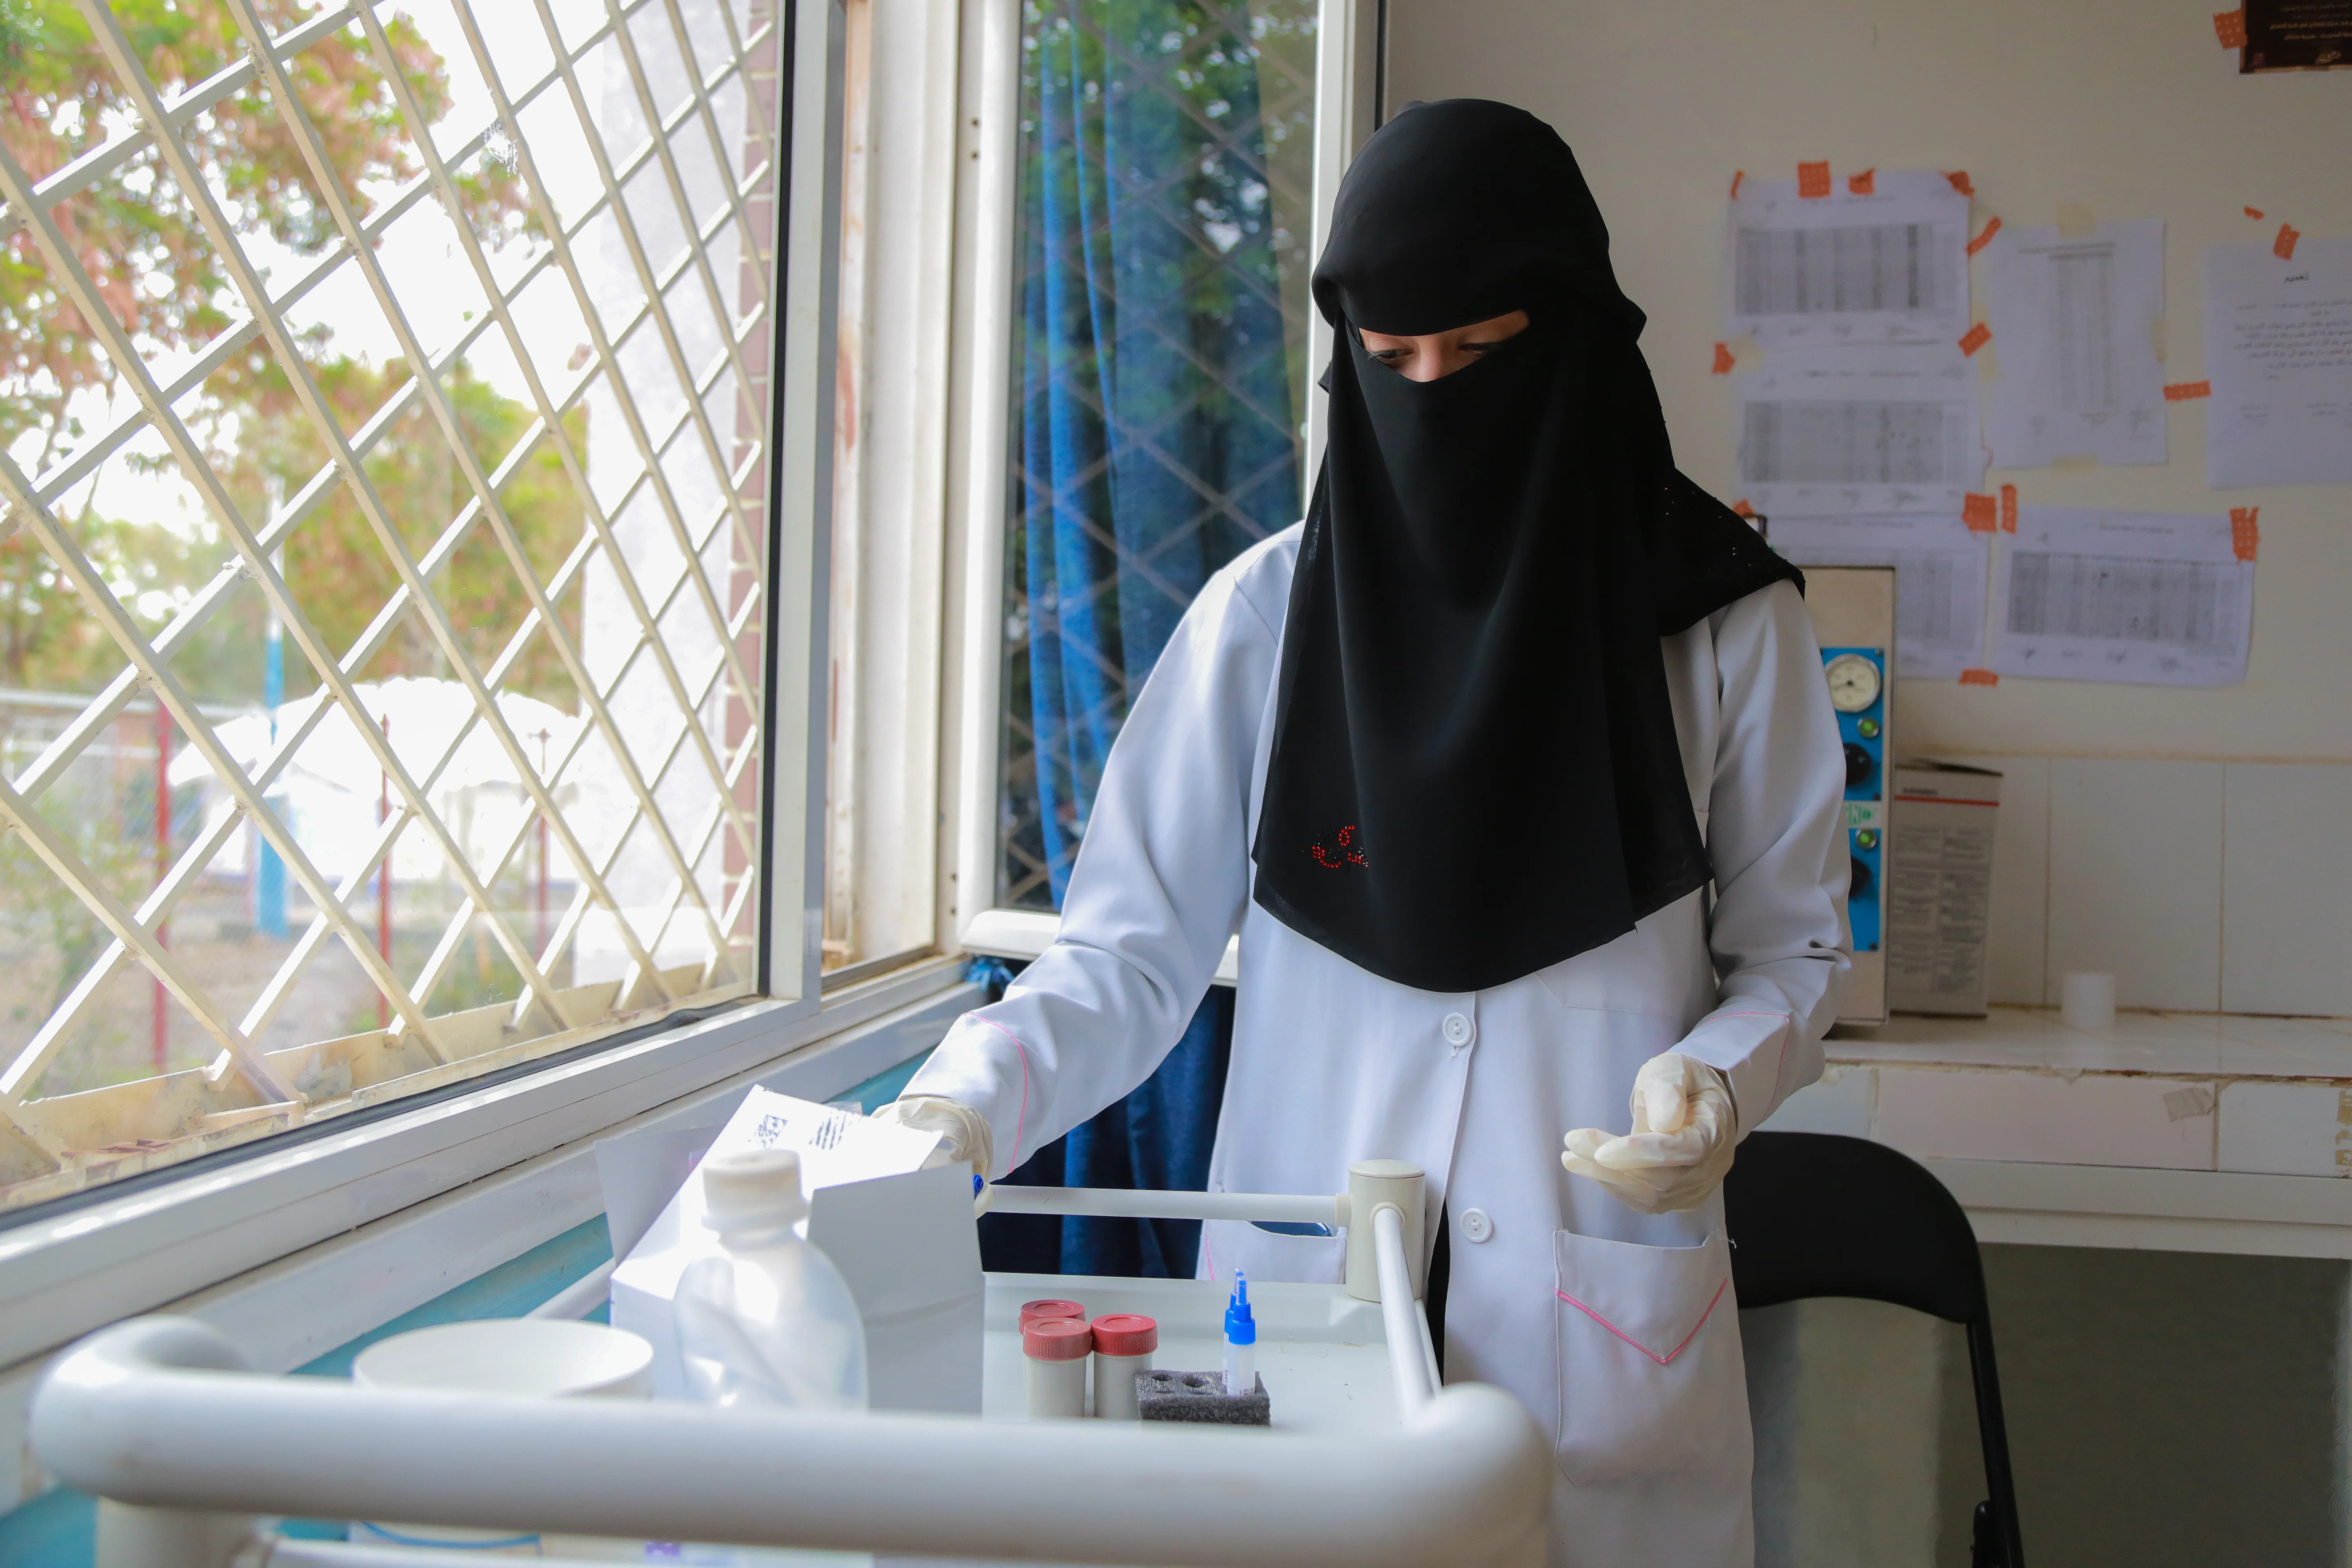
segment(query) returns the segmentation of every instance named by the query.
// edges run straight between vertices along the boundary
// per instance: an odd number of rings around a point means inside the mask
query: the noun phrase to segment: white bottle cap
[[[700,1164],[709,1221],[719,1232],[778,1229],[796,1225],[809,1211],[802,1188],[800,1161],[795,1151],[775,1149],[746,1151],[709,1158]]]

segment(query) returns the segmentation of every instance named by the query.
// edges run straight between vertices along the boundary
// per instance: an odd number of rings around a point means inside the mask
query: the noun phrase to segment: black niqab
[[[1567,146],[1539,120],[1505,105],[1465,99],[1412,106],[1372,137],[1344,180],[1313,292],[1335,330],[1328,449],[1304,530],[1284,635],[1277,718],[1255,850],[1256,901],[1286,924],[1376,974],[1417,988],[1458,993],[1502,984],[1602,944],[1706,882],[1711,873],[1681,765],[1659,640],[1774,580],[1802,580],[1740,520],[1675,471],[1654,387],[1635,342],[1644,319],[1614,282],[1604,225]],[[1526,310],[1532,326],[1451,376],[1415,384],[1369,357],[1353,329],[1418,335],[1475,322]]]

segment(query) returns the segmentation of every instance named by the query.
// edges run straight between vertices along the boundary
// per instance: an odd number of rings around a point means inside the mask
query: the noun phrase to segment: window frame
[[[831,532],[827,828],[823,900],[828,940],[850,944],[821,983],[830,989],[952,946],[940,899],[949,775],[943,764],[945,684],[952,675],[945,638],[949,533],[947,494],[955,322],[953,299],[961,153],[962,8],[952,3],[905,7],[874,0],[849,0],[845,93],[839,342],[831,352],[848,425],[835,430]]]
[[[0,1222],[0,1384],[28,1385],[33,1360],[107,1322],[181,1300],[434,1198],[583,1140],[664,1104],[722,1085],[900,1009],[936,1004],[959,988],[961,963],[947,954],[921,958],[885,974],[821,982],[828,608],[844,26],[842,0],[784,0],[782,112],[790,151],[775,207],[782,307],[775,316],[765,693],[765,888],[757,995],[403,1101],[35,1206]]]
[[[1041,955],[1058,931],[1058,915],[996,905],[1000,850],[996,832],[1001,784],[1003,621],[1010,384],[1004,369],[1013,340],[1013,278],[1017,240],[1020,0],[967,0],[965,152],[960,196],[956,401],[950,425],[957,445],[950,483],[953,595],[947,643],[957,664],[952,745],[954,831],[944,894],[957,946],[968,952],[1026,961]],[[1381,120],[1387,0],[1319,0],[1318,10],[1312,255],[1322,254],[1340,176]],[[1329,356],[1329,334],[1309,331],[1307,447],[1302,470],[1301,510],[1320,463],[1327,423],[1326,400],[1318,384]],[[1230,941],[1214,974],[1215,984],[1236,984],[1238,937]]]

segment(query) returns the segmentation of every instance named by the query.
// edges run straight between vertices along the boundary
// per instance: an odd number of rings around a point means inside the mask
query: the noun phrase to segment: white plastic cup
[[[444,1324],[387,1338],[358,1354],[352,1368],[353,1383],[371,1387],[541,1397],[651,1398],[653,1348],[636,1334],[593,1323],[551,1319],[511,1319]],[[582,1537],[546,1537],[514,1531],[437,1525],[353,1521],[351,1533],[354,1542],[444,1547],[478,1554],[593,1556],[643,1561],[643,1542],[607,1542]]]
[[[2067,972],[2063,978],[2062,1018],[2068,1026],[2095,1033],[2109,1033],[2114,1026],[2116,1011],[2116,982],[2113,973],[2095,972]]]

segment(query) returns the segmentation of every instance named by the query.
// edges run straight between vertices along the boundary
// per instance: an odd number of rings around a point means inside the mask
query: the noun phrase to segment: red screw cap
[[[1081,1360],[1090,1354],[1094,1347],[1092,1330],[1084,1321],[1063,1318],[1031,1319],[1022,1329],[1024,1354],[1030,1359],[1051,1362]]]
[[[1139,1314],[1108,1314],[1094,1319],[1092,1329],[1095,1350],[1099,1353],[1117,1356],[1140,1355],[1155,1351],[1159,1343],[1156,1320]]]

